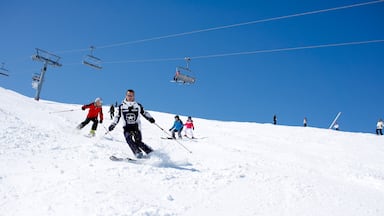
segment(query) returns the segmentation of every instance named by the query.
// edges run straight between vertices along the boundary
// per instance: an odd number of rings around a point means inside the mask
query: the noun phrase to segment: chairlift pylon
[[[2,63],[2,65],[0,69],[0,75],[7,76],[9,76],[8,72],[9,72],[4,66],[5,63]]]
[[[85,65],[89,66],[96,69],[102,69],[101,63],[101,59],[97,58],[98,57],[93,56],[93,51],[95,48],[96,47],[92,46],[90,48],[90,54],[85,56],[82,63]]]
[[[41,69],[41,73],[37,76],[33,76],[32,79],[32,87],[37,90],[36,91],[35,100],[39,100],[40,99],[40,95],[44,80],[45,74],[49,65],[56,67],[61,67],[62,65],[63,64],[59,63],[60,57],[56,55],[43,50],[38,48],[36,48],[36,54],[31,57],[35,61],[39,61],[44,63],[43,67]]]
[[[184,66],[180,66],[176,67],[176,73],[173,79],[173,82],[184,84],[194,84],[196,80],[195,78],[186,74],[181,73],[185,71],[190,73],[193,71],[189,68],[191,59],[190,57],[185,57],[186,64],[185,68]]]

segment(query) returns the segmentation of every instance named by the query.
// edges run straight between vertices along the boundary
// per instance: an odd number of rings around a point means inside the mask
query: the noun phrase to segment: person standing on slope
[[[273,124],[276,125],[277,123],[277,116],[275,114],[273,117]]]
[[[378,119],[380,120],[377,122],[376,134],[379,135],[383,135],[382,129],[383,129],[384,124],[382,119]]]
[[[307,119],[308,118],[304,117],[303,124],[304,127],[307,127]]]
[[[115,113],[115,109],[113,104],[111,104],[110,109],[109,111],[111,120],[113,119]]]
[[[336,121],[335,124],[334,123],[333,127],[335,130],[339,130],[339,125]]]
[[[182,138],[181,134],[184,124],[183,126],[183,122],[181,121],[179,116],[177,115],[176,114],[175,119],[173,126],[168,130],[172,132],[172,138],[175,139],[176,139],[175,134],[177,131],[178,135],[178,136],[181,140]]]
[[[194,126],[193,121],[191,116],[189,116],[185,124],[184,123],[185,128],[186,126],[185,135],[183,136],[188,137],[189,134],[192,139],[194,139],[195,138],[193,134]]]
[[[155,119],[146,111],[144,110],[143,106],[139,103],[135,101],[135,91],[131,89],[126,92],[126,97],[118,107],[118,112],[113,122],[109,127],[109,131],[112,131],[118,123],[121,117],[123,117],[124,123],[123,130],[124,128],[124,134],[126,141],[136,158],[143,158],[148,156],[153,150],[153,149],[144,143],[142,141],[141,125],[140,116],[141,115],[151,123],[155,123]],[[145,153],[146,155],[142,154]]]
[[[81,129],[85,126],[91,121],[93,122],[91,130],[89,134],[91,136],[95,136],[95,132],[97,128],[99,122],[101,125],[103,121],[102,102],[101,98],[96,98],[95,101],[87,105],[83,105],[81,108],[82,110],[89,109],[86,119],[81,123],[77,126],[77,129]],[[98,115],[100,118],[100,120],[98,120]]]

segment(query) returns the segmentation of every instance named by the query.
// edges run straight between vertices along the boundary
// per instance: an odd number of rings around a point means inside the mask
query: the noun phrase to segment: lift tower
[[[62,65],[58,62],[61,58],[58,56],[38,48],[36,48],[36,54],[31,57],[35,61],[39,61],[44,63],[44,64],[39,75],[35,76],[34,75],[32,79],[33,79],[32,84],[35,89],[36,87],[36,91],[35,100],[37,100],[37,102],[40,98],[40,94],[42,87],[44,79],[45,73],[47,70],[47,66],[50,65],[56,67],[61,67]]]

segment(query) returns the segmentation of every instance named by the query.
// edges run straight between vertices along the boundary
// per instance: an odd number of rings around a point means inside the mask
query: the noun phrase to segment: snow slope
[[[111,134],[105,135],[105,129],[111,122],[108,116],[108,107],[104,107],[105,121],[97,130],[97,137],[91,139],[84,136],[90,130],[90,124],[80,131],[73,128],[85,118],[86,112],[80,110],[80,105],[63,104],[46,101],[39,102],[0,87],[0,215],[360,215],[384,215],[384,138],[371,134],[339,132],[324,129],[281,126],[266,124],[229,122],[195,119],[197,141],[181,140],[182,144],[194,152],[190,154],[172,140],[160,139],[165,133],[143,119],[143,140],[157,150],[151,159],[143,164],[134,164],[126,162],[113,162],[108,159],[110,155],[133,156],[125,143],[120,123]],[[151,111],[157,123],[167,129],[172,125],[173,115]],[[49,113],[73,108],[73,112]]]

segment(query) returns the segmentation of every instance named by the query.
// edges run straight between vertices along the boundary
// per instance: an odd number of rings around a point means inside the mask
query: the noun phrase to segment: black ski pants
[[[132,151],[135,156],[143,151],[147,154],[151,153],[153,150],[149,146],[142,142],[142,135],[140,130],[130,130],[124,129],[124,135],[127,143]]]
[[[85,118],[87,119],[80,124],[80,129],[87,125],[90,121],[93,121],[92,130],[96,130],[97,129],[98,121],[97,117],[95,118]]]
[[[383,135],[382,129],[376,129],[376,134],[379,135]]]

